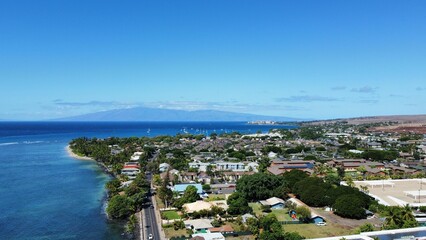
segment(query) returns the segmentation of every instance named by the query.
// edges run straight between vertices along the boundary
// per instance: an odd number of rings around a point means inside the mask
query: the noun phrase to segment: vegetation
[[[284,231],[281,225],[274,214],[268,214],[268,215],[260,217],[260,219],[251,218],[247,220],[248,229],[255,235],[257,236],[257,239],[266,240],[296,240],[305,239],[297,233],[293,232],[284,232]]]
[[[191,203],[196,201],[200,198],[197,192],[197,188],[195,186],[189,185],[184,192],[184,194],[173,203],[174,207],[181,209],[184,204],[187,203]]]
[[[231,215],[241,215],[247,213],[251,213],[252,211],[253,210],[249,207],[248,202],[243,196],[240,192],[236,192],[229,196],[227,200],[228,208],[227,212]]]
[[[391,206],[386,208],[383,214],[387,217],[386,218],[384,225],[384,229],[392,229],[407,228],[414,227],[418,226],[418,224],[414,217],[412,210],[407,204],[405,207],[401,207]]]
[[[365,208],[367,207],[366,204],[358,195],[354,194],[349,194],[347,195],[343,195],[336,199],[336,200],[333,206],[335,214],[336,214],[343,217],[355,219],[364,219],[366,216]]]
[[[282,176],[277,176],[269,174],[263,173],[258,173],[251,175],[245,175],[237,181],[237,190],[247,202],[262,200],[267,199],[271,197],[276,197],[285,198],[288,191],[287,185]]]
[[[126,196],[116,195],[110,199],[109,204],[108,202],[107,212],[110,217],[118,219],[123,219],[128,217],[134,211],[131,200],[127,197]]]

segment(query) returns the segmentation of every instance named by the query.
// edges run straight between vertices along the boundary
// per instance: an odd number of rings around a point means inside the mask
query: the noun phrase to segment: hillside
[[[135,108],[121,109],[92,113],[76,116],[58,119],[53,119],[56,121],[253,121],[262,120],[285,121],[297,121],[301,119],[277,116],[268,116],[240,113],[222,111],[210,110],[186,111],[182,110],[164,109],[140,107]]]

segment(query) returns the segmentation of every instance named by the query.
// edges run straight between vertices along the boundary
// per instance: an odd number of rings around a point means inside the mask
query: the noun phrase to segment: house
[[[250,162],[246,165],[245,170],[246,171],[250,171],[250,170],[254,172],[258,172],[259,164],[256,162]]]
[[[277,157],[277,153],[271,151],[271,152],[268,153],[268,158],[272,159]]]
[[[213,226],[211,224],[211,220],[207,219],[196,219],[194,220],[188,220],[184,221],[185,226],[187,229],[191,229],[195,232],[203,231],[207,231],[209,228],[213,228]]]
[[[231,193],[235,192],[236,188],[236,184],[211,184],[211,188],[213,192],[215,192],[219,194],[231,194]]]
[[[310,207],[304,203],[300,200],[295,198],[290,198],[286,201],[289,201],[295,204],[296,204],[297,207],[307,207],[311,212],[311,216],[310,220],[316,224],[317,223],[321,222],[325,222],[325,218],[322,216],[316,213],[315,210]]]
[[[182,206],[183,209],[185,209],[185,212],[190,214],[196,212],[203,210],[209,210],[212,206],[213,205],[209,202],[207,202],[200,200],[192,203],[187,203]]]
[[[130,161],[138,161],[142,155],[144,153],[142,152],[134,152],[130,159]]]
[[[290,171],[294,169],[311,172],[314,167],[315,161],[311,160],[290,160],[292,161],[287,160],[283,161],[284,160],[273,160],[267,170],[271,173],[275,175],[279,175],[285,172]]]
[[[121,170],[121,174],[124,175],[128,176],[130,180],[131,179],[137,178],[136,177],[136,175],[140,173],[140,172],[139,168],[134,167],[130,166],[126,167],[126,166]]]
[[[205,172],[201,172],[197,175],[198,181],[199,182],[205,184],[210,184],[211,182],[211,177]]]
[[[138,162],[126,162],[125,164],[124,162],[124,167],[131,167],[140,168],[140,166]]]
[[[249,218],[256,218],[254,215],[247,213],[241,216],[242,218],[242,222],[245,223],[246,223]]]
[[[160,172],[164,172],[168,170],[170,167],[171,166],[167,163],[161,163],[159,166],[159,170]]]
[[[183,205],[183,207],[188,214],[189,212],[189,214],[203,210],[209,210],[214,206],[219,207],[227,211],[228,207],[226,200],[222,200],[206,202],[201,200],[200,200],[192,203],[187,203]]]
[[[311,215],[311,221],[316,224],[321,222],[325,222],[325,221],[324,217],[317,215]]]
[[[192,236],[191,240],[225,240],[225,237],[220,233],[195,233],[197,234],[192,234]]]
[[[229,182],[235,182],[243,176],[246,175],[252,175],[256,172],[247,172],[245,171],[241,172],[229,171],[227,172],[222,172],[224,179],[228,181]]]
[[[212,164],[208,163],[206,163],[198,161],[194,161],[189,163],[189,167],[192,168],[198,169],[198,171],[206,172],[207,171],[207,167]]]
[[[179,180],[182,182],[194,182],[198,179],[197,178],[198,173],[196,172],[181,172],[179,176]]]
[[[364,166],[362,167],[369,168],[375,168],[380,170],[384,170],[385,167],[383,163],[377,162],[368,161],[364,159],[337,159],[330,161],[327,163],[333,167],[341,167],[346,171],[357,171],[359,167]]]
[[[219,232],[219,233],[223,233],[227,234],[235,232],[234,231],[234,229],[229,225],[223,225],[223,226],[215,228],[211,228],[208,230],[212,233]]]
[[[214,164],[216,165],[216,170],[221,171],[243,171],[245,170],[245,166],[244,163],[238,162],[232,162],[218,161]]]
[[[270,206],[272,210],[273,209],[283,209],[285,205],[285,201],[281,199],[276,197],[273,197],[266,200],[260,201],[260,205],[261,204],[264,206]]]
[[[173,191],[176,192],[180,193],[178,194],[183,194],[187,187],[189,186],[193,186],[197,188],[197,194],[201,194],[203,193],[202,186],[201,184],[177,184],[173,187]]]

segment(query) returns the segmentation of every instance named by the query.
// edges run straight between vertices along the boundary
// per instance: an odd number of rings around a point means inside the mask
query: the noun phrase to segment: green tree
[[[324,178],[324,181],[329,184],[331,185],[338,186],[340,185],[340,178],[332,173],[327,174]]]
[[[290,190],[293,191],[294,191],[294,186],[296,183],[309,177],[309,175],[305,172],[300,170],[294,169],[293,170],[286,172],[285,171],[282,175],[284,180],[287,184]]]
[[[257,218],[248,218],[246,221],[247,226],[249,231],[254,235],[255,235],[255,236],[259,234],[259,222]]]
[[[211,188],[210,184],[204,184],[203,183],[202,188],[205,192],[210,192]]]
[[[258,239],[265,240],[279,240],[284,239],[284,232],[282,226],[278,221],[275,215],[273,214],[269,214],[265,216],[264,216],[259,219],[259,225],[262,230],[262,231],[258,237]]]
[[[333,207],[335,210],[335,214],[336,214],[343,217],[355,219],[362,219],[366,217],[365,209],[364,206],[365,206],[363,201],[358,195],[352,194],[348,194],[350,195],[345,195],[338,197]]]
[[[241,215],[246,213],[250,213],[253,211],[252,210],[248,204],[247,200],[238,192],[235,192],[228,197],[227,201],[228,207],[227,212],[231,215]]]
[[[338,167],[337,169],[337,173],[339,178],[342,179],[345,177],[345,171],[343,167]]]
[[[303,222],[307,223],[310,222],[311,218],[311,212],[309,208],[302,206],[300,207],[296,207],[295,211],[296,211],[298,219]]]
[[[175,221],[173,224],[174,231],[175,230],[184,229],[185,227],[185,225],[183,221],[181,220],[179,221]]]
[[[237,186],[236,188],[247,201],[255,201],[267,199],[271,197],[279,197],[284,198],[288,192],[287,185],[283,177],[264,173],[258,173],[251,175],[245,175],[240,178],[237,182]]]
[[[196,201],[200,198],[198,193],[197,192],[197,188],[194,186],[190,185],[185,189],[184,193],[181,198],[180,198],[174,202],[174,206],[180,209],[181,207],[182,209],[183,204],[187,203],[191,203]]]
[[[129,233],[133,233],[136,228],[136,226],[137,222],[138,222],[136,217],[135,215],[131,215],[129,218],[129,220],[126,225],[126,232]]]
[[[116,178],[115,178],[110,181],[106,183],[106,188],[110,197],[117,195],[120,190],[121,184],[120,180]]]
[[[132,207],[132,203],[129,198],[125,197],[127,196],[115,195],[117,196],[112,197],[110,201],[108,203],[107,212],[109,217],[116,219],[123,219],[130,215],[134,209]]]
[[[359,233],[364,232],[368,232],[375,231],[375,230],[374,226],[370,223],[366,223],[362,225],[358,228],[357,232]]]

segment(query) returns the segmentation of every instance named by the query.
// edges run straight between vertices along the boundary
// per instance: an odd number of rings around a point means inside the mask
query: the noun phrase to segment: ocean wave
[[[0,146],[14,145],[19,144],[18,142],[10,142],[6,143],[0,143]]]
[[[34,144],[43,143],[46,141],[25,141],[22,143],[27,144]]]

